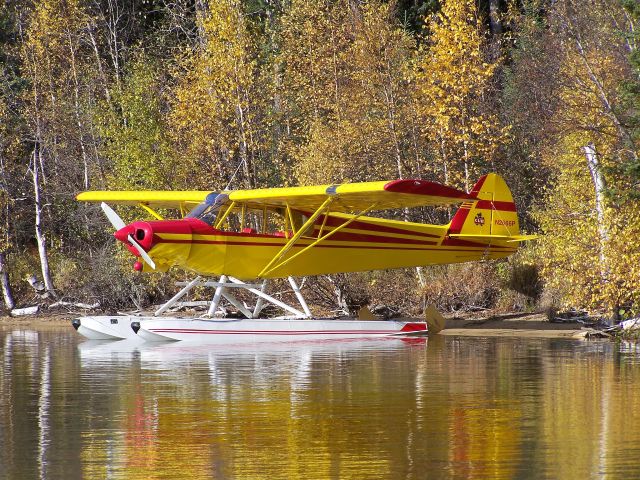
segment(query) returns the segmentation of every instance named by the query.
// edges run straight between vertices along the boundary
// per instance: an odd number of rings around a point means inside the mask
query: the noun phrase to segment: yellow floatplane
[[[305,320],[312,316],[293,277],[464,262],[505,257],[515,252],[519,243],[533,237],[520,234],[516,208],[506,182],[495,173],[482,176],[469,193],[430,181],[409,179],[334,185],[213,192],[209,191],[87,191],[76,196],[79,201],[99,202],[116,230],[115,235],[137,258],[133,268],[144,271],[164,271],[175,266],[199,275],[155,313],[159,316],[197,284],[215,286],[216,290],[206,318],[187,320],[181,319],[135,318],[133,328],[146,340],[215,339],[242,336],[252,338],[294,336],[329,338],[336,336],[375,336],[425,331],[424,322],[363,321],[359,320]],[[458,204],[458,209],[448,225],[431,225],[369,216],[371,212]],[[110,338],[117,329],[128,334],[128,319],[108,317],[85,317],[73,323],[80,332],[93,338],[104,334]],[[267,280],[287,277],[302,307],[301,311],[266,294]],[[138,205],[156,219],[125,224],[108,204]],[[258,319],[265,300],[287,310],[295,319]],[[214,315],[223,297],[232,303],[247,319],[214,319]],[[252,311],[230,293],[235,288],[242,288],[256,295],[259,300]],[[163,219],[158,209],[171,209],[180,212],[180,219]],[[220,276],[217,282],[202,280],[202,276]],[[98,322],[105,329],[95,327],[92,322]]]

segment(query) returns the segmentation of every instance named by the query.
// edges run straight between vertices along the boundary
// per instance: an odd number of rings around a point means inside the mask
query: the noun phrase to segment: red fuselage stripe
[[[467,251],[472,252],[478,250],[463,250],[455,248],[450,249],[438,247],[397,247],[352,245],[354,246],[344,245],[326,245],[318,244],[312,248],[319,248],[370,249],[399,250],[426,251]],[[275,247],[282,248],[282,244],[251,242],[217,241],[209,240],[197,240],[159,239],[156,243],[191,244],[189,243],[197,244],[249,246]],[[465,246],[486,250],[487,249],[512,251],[516,249],[492,245],[480,244],[474,244],[471,242],[465,242]],[[305,244],[291,246],[294,248],[303,248],[309,245]],[[434,242],[423,242],[424,245],[438,245]],[[454,240],[452,239],[445,239],[445,242]]]
[[[363,230],[368,232],[400,234],[422,237],[435,238],[439,238],[439,235],[402,229],[394,227],[379,225],[356,220],[350,223],[348,227],[350,229]],[[324,226],[336,227],[345,223],[349,219],[329,216]],[[314,227],[318,230],[324,221],[324,216],[320,215]],[[310,215],[309,211],[304,214]]]

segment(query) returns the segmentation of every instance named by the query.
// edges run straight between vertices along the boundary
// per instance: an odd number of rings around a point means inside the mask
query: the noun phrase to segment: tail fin
[[[449,236],[485,241],[493,239],[503,241],[522,241],[530,239],[535,236],[528,236],[520,235],[519,223],[516,209],[511,192],[501,176],[491,173],[480,178],[469,194],[477,198],[477,200],[464,203],[455,214],[449,226]]]

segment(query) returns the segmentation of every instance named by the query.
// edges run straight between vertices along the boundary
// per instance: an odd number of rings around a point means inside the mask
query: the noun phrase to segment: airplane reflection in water
[[[188,346],[184,344],[130,345],[129,354],[138,369],[133,406],[129,406],[123,428],[127,437],[141,441],[141,447],[127,446],[151,461],[135,460],[139,479],[158,471],[197,476],[206,470],[213,478],[263,478],[265,464],[287,478],[305,477],[311,471],[321,478],[420,477],[420,472],[446,469],[450,478],[509,478],[542,465],[547,472],[560,472],[557,478],[583,478],[587,472],[604,471],[613,464],[619,438],[630,440],[631,432],[624,425],[624,416],[601,415],[614,402],[640,409],[640,401],[629,388],[617,382],[614,362],[602,363],[601,352],[611,354],[611,345],[581,346],[579,361],[566,342],[556,344],[545,340],[524,342],[476,339],[472,341],[437,337],[413,339],[332,341],[291,344],[219,346]],[[105,356],[113,359],[114,345],[110,342],[104,349],[80,347],[83,369],[99,368]],[[625,375],[640,385],[640,374],[627,369]],[[600,446],[588,440],[601,437]],[[566,355],[566,360],[559,362],[553,358]]]
[[[133,385],[126,386],[127,415],[119,421],[127,446],[115,455],[127,456],[127,478],[144,478],[160,470],[163,475],[198,478],[205,472],[213,478],[263,478],[262,466],[276,461],[282,463],[283,478],[299,478],[307,468],[324,473],[320,477],[331,476],[331,465],[336,464],[341,478],[348,478],[352,475],[376,476],[380,471],[388,471],[390,466],[379,451],[365,446],[352,446],[346,456],[341,451],[344,447],[344,432],[334,432],[331,420],[337,413],[332,402],[327,403],[333,389],[345,394],[353,383],[362,383],[363,392],[353,391],[348,395],[356,401],[363,395],[382,399],[381,377],[389,376],[377,362],[362,361],[376,357],[393,359],[398,354],[415,356],[416,370],[409,375],[424,374],[426,338],[368,339],[352,339],[224,345],[173,343],[154,344],[128,341],[87,341],[78,345],[81,367],[89,375],[105,375],[105,365],[129,363]],[[309,429],[309,419],[322,416],[317,423],[321,430]],[[97,451],[102,440],[98,435],[91,450]],[[328,384],[323,383],[327,369],[331,371]],[[97,471],[86,471],[89,476],[104,473]],[[333,436],[340,446],[333,447]],[[350,372],[355,365],[359,371]]]
[[[288,354],[292,356],[325,355],[339,355],[349,351],[365,351],[380,348],[391,350],[413,345],[426,347],[427,337],[382,337],[366,339],[338,339],[261,342],[247,340],[234,343],[205,344],[186,342],[149,343],[136,338],[115,341],[111,340],[87,340],[78,344],[78,350],[83,367],[99,366],[116,361],[126,362],[138,359],[143,363],[145,368],[173,367],[213,358],[217,356],[234,358],[251,356],[257,358],[267,356]]]

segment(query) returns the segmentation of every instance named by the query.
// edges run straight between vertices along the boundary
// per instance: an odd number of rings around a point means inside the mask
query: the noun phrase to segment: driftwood
[[[631,319],[623,321],[619,324],[623,330],[627,330],[640,329],[640,317]]]
[[[37,314],[39,310],[39,305],[34,306],[16,309],[11,310],[10,313],[11,316],[24,316],[33,315]]]
[[[99,308],[100,304],[97,302],[93,304],[89,304],[80,302],[69,302],[60,300],[48,306],[49,309],[64,307],[71,307],[78,308],[86,310],[93,310]]]
[[[597,330],[591,328],[587,328],[582,330],[574,335],[575,338],[592,339],[612,338],[610,334],[603,331]]]

